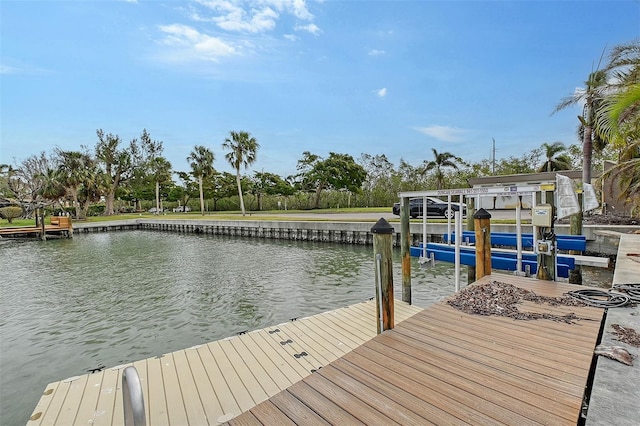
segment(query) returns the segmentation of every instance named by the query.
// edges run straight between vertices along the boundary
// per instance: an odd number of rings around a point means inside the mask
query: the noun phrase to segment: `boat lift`
[[[409,230],[409,216],[408,211],[403,213],[402,208],[407,209],[409,198],[422,198],[423,202],[422,239],[422,251],[419,261],[421,265],[427,266],[435,264],[435,255],[427,256],[427,217],[426,198],[430,196],[441,197],[447,196],[448,211],[454,203],[452,197],[458,196],[457,203],[459,207],[453,218],[454,233],[460,238],[455,238],[454,246],[455,272],[455,291],[458,292],[460,287],[460,246],[462,238],[462,216],[463,207],[466,198],[474,198],[478,206],[480,197],[515,196],[532,195],[532,219],[534,252],[539,255],[554,256],[554,280],[557,279],[557,260],[555,254],[555,242],[551,232],[552,239],[538,238],[538,227],[544,227],[552,230],[554,220],[566,217],[579,212],[591,210],[598,207],[597,199],[592,186],[587,184],[583,187],[585,196],[582,210],[579,205],[577,197],[570,179],[557,173],[555,182],[548,182],[536,185],[507,185],[492,187],[482,187],[403,192],[399,193],[401,209],[401,230]],[[516,204],[516,274],[521,275],[527,274],[522,269],[522,232],[521,199]],[[410,255],[410,246],[409,235],[401,235],[401,241],[403,256]],[[403,289],[410,288],[410,270],[404,271],[410,264],[403,261]],[[452,243],[452,217],[448,214],[447,223],[447,245]],[[553,218],[554,208],[547,203],[547,195],[549,191],[554,191],[554,203],[557,217]],[[403,300],[410,302],[411,295],[403,295]],[[542,204],[537,204],[537,193],[541,193],[540,198]]]

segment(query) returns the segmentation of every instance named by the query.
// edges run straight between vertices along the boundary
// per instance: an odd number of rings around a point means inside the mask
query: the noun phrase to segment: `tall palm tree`
[[[442,169],[446,167],[453,168],[457,170],[459,165],[455,162],[463,163],[463,160],[459,157],[449,152],[438,153],[436,149],[432,147],[432,151],[434,156],[434,160],[428,161],[424,160],[424,165],[421,172],[424,174],[429,171],[435,169],[436,189],[442,189],[444,182],[444,173]]]
[[[213,163],[215,159],[214,153],[209,149],[200,145],[196,145],[193,150],[187,158],[187,160],[190,164],[194,177],[198,178],[201,212],[204,217],[205,212],[204,207],[204,203],[203,182],[204,178],[212,175],[215,171],[213,167]]]
[[[591,73],[585,83],[584,89],[577,91],[572,95],[564,98],[555,108],[552,114],[569,107],[577,104],[584,103],[582,115],[578,116],[580,122],[579,133],[581,136],[583,147],[583,164],[582,179],[584,183],[591,183],[591,167],[594,143],[594,139],[598,148],[603,148],[607,141],[599,136],[601,135],[597,130],[597,115],[598,109],[604,98],[607,87],[607,74],[605,70],[598,70]]]
[[[156,213],[160,213],[160,185],[171,181],[171,163],[163,157],[154,157],[151,162],[150,166],[152,175],[155,182],[156,208]]]
[[[255,138],[245,131],[238,131],[240,132],[230,131],[231,138],[226,138],[221,147],[230,151],[225,156],[230,165],[236,170],[236,179],[242,215],[245,216],[245,209],[242,192],[240,170],[241,166],[247,167],[255,162],[256,158],[256,153],[260,146]]]
[[[565,154],[559,154],[567,150],[565,146],[561,141],[557,141],[551,144],[543,143],[541,147],[544,153],[546,160],[544,164],[538,169],[538,172],[548,172],[562,170],[569,170],[571,167],[571,160],[569,156]]]

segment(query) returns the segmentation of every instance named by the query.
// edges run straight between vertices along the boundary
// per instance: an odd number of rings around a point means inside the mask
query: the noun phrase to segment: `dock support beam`
[[[474,215],[476,244],[476,280],[491,274],[491,233],[490,224],[491,214],[487,212],[484,208],[480,208]]]
[[[373,236],[373,240],[374,256],[376,268],[375,272],[376,282],[377,326],[378,334],[394,327],[394,306],[393,283],[392,252],[392,248],[393,240],[392,235],[394,231],[393,227],[382,217],[371,229]]]
[[[402,197],[400,205],[401,233],[401,246],[402,268],[402,301],[411,304],[411,268],[410,245],[411,236],[410,233],[410,212],[409,197]]]

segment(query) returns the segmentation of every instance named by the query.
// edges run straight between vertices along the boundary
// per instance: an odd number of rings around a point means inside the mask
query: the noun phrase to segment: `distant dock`
[[[44,240],[48,237],[63,237],[70,238],[73,234],[73,225],[70,217],[64,216],[51,216],[49,225],[26,227],[0,227],[0,238],[38,238]]]

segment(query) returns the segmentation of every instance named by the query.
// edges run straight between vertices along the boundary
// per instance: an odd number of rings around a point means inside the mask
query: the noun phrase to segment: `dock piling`
[[[376,268],[375,274],[376,280],[377,323],[378,330],[378,334],[385,330],[394,328],[394,307],[393,284],[392,253],[392,246],[393,240],[392,235],[394,231],[393,227],[382,217],[371,229],[373,236],[374,255]]]
[[[474,222],[476,241],[476,280],[491,274],[491,233],[490,224],[491,214],[481,207],[474,215]]]

